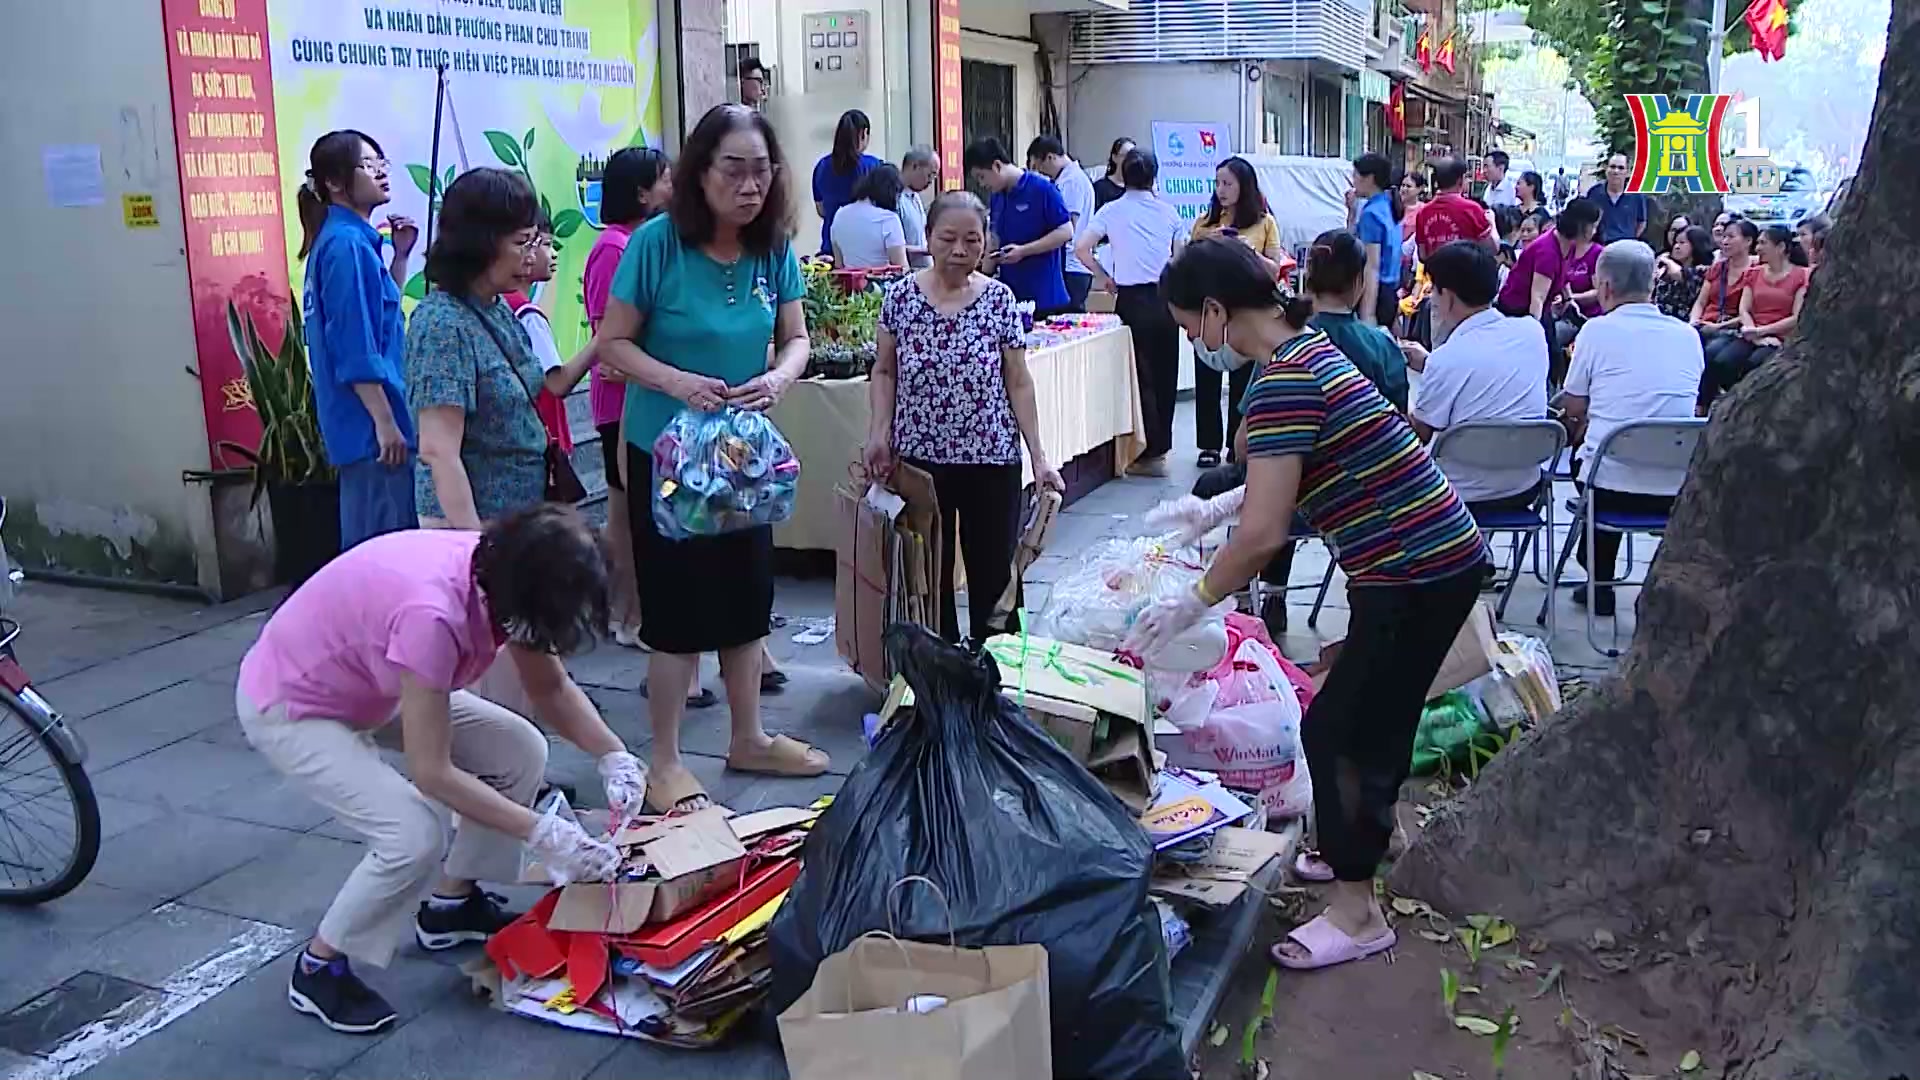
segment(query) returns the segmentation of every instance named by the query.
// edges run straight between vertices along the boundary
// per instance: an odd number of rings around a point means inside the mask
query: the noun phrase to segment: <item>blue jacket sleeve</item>
[[[387,271],[379,266],[377,253],[369,246],[360,244],[334,244],[328,258],[315,260],[323,319],[320,330],[335,382],[343,387],[359,383],[385,383],[386,376],[375,335],[379,283],[377,277]]]

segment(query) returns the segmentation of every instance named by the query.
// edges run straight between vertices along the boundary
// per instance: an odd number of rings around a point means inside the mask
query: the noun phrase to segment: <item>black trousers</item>
[[[1670,513],[1676,497],[1617,491],[1595,487],[1590,491],[1595,511],[1603,513],[1660,514]],[[1577,550],[1577,560],[1588,572],[1593,581],[1612,580],[1622,537],[1620,533],[1596,530],[1593,552],[1588,551],[1583,527]],[[1603,593],[1611,587],[1600,587]],[[1579,485],[1584,491],[1587,485]]]
[[[1394,806],[1409,772],[1412,747],[1428,688],[1479,593],[1482,570],[1476,567],[1440,581],[1417,585],[1368,585],[1349,588],[1350,621],[1347,639],[1302,722],[1302,741],[1312,778],[1319,851],[1339,881],[1370,882],[1384,857],[1394,829]]]
[[[1399,296],[1397,283],[1390,284],[1383,282],[1379,285],[1376,301],[1375,318],[1378,325],[1394,336],[1398,337],[1397,326],[1399,315]]]
[[[1195,360],[1195,396],[1197,449],[1204,451],[1220,452],[1224,448],[1230,450],[1243,418],[1240,405],[1254,372],[1254,364],[1245,364],[1226,375]],[[1226,423],[1223,429],[1221,393],[1223,381],[1227,387]]]
[[[943,535],[940,577],[942,636],[953,643],[961,640],[954,583],[955,548],[964,562],[969,599],[969,626],[965,637],[978,644],[996,633],[1016,631],[1022,596],[1016,587],[1015,610],[1004,627],[993,625],[992,614],[1013,576],[1013,562],[1022,526],[1022,465],[947,465],[905,458],[907,464],[929,473],[940,505]]]
[[[1172,448],[1172,435],[1179,374],[1179,330],[1155,284],[1119,286],[1115,312],[1132,333],[1146,433],[1143,459],[1163,458]]]
[[[1467,503],[1469,512],[1476,515],[1488,512],[1510,512],[1531,510],[1537,500],[1541,487],[1547,482],[1543,480],[1527,490],[1510,496],[1475,501]]]
[[[1079,313],[1086,311],[1086,302],[1092,286],[1092,274],[1065,272],[1062,277],[1069,297],[1068,311]]]
[[[1697,403],[1701,409],[1709,408],[1719,396],[1773,356],[1778,347],[1757,345],[1730,331],[1721,331],[1708,336],[1703,347],[1705,363]]]

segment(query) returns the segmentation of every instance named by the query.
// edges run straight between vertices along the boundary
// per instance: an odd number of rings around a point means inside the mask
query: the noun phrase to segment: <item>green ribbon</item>
[[[1126,683],[1143,684],[1140,673],[1123,665],[1098,663],[1064,655],[1062,642],[1046,641],[1044,648],[1035,645],[1025,628],[1026,613],[1021,611],[1022,627],[1017,644],[1004,640],[989,641],[984,649],[1001,665],[1016,667],[1019,672],[1018,693],[1020,703],[1024,708],[1029,660],[1037,660],[1040,668],[1052,671],[1066,681],[1077,686],[1089,686],[1102,682],[1102,676],[1116,678]]]

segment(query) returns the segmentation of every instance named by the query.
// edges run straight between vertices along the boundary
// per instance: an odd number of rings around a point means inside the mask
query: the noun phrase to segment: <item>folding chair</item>
[[[1584,470],[1587,480],[1575,504],[1573,524],[1553,572],[1556,579],[1578,544],[1578,533],[1584,533],[1587,549],[1593,551],[1598,531],[1624,534],[1629,539],[1636,534],[1662,535],[1668,522],[1668,514],[1593,512],[1593,482],[1607,464],[1664,470],[1684,476],[1707,421],[1703,418],[1641,419],[1622,424],[1601,441]],[[1602,650],[1595,637],[1595,588],[1602,586],[1612,587],[1634,585],[1627,570],[1617,579],[1597,580],[1591,570],[1582,586],[1587,590],[1586,631],[1590,646],[1610,658],[1618,658],[1618,623],[1614,624],[1611,646]],[[1540,619],[1544,620],[1556,596],[1550,588],[1542,607]],[[1680,486],[1676,484],[1673,490],[1647,494],[1676,495]]]
[[[1490,510],[1473,515],[1483,534],[1511,534],[1511,563],[1496,609],[1496,617],[1503,617],[1529,550],[1535,553],[1537,566],[1539,550],[1543,545],[1551,555],[1553,518],[1552,473],[1566,443],[1566,430],[1557,420],[1480,420],[1445,429],[1436,437],[1432,449],[1434,459],[1444,473],[1454,465],[1464,470],[1536,468],[1541,476],[1540,493],[1529,510]],[[1550,572],[1546,581],[1550,593],[1554,587],[1556,573]]]

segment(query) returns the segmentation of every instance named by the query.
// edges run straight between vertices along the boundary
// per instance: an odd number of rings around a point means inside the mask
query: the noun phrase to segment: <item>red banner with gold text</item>
[[[254,448],[262,430],[242,368],[227,330],[226,311],[229,300],[253,320],[263,341],[271,347],[282,341],[291,300],[281,204],[288,191],[279,174],[269,51],[267,0],[161,0],[168,50],[175,139],[178,154],[192,310],[211,461],[216,468],[244,465],[236,456],[222,451],[224,441]]]
[[[960,0],[936,0],[936,85],[938,146],[942,162],[942,190],[951,190],[965,187],[965,170],[963,164],[963,116]]]

